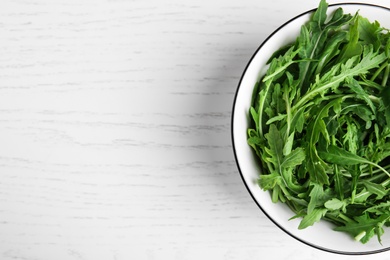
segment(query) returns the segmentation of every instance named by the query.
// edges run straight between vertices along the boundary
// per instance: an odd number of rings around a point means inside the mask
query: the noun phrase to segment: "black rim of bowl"
[[[307,14],[314,12],[318,8],[314,8],[298,15],[290,19],[275,30],[263,41],[254,53],[248,62],[243,72],[239,81],[238,86],[236,90],[233,102],[233,106],[231,120],[231,133],[232,145],[235,159],[236,163],[238,169],[242,180],[247,190],[251,196],[253,200],[261,210],[275,225],[286,233],[290,236],[303,243],[314,248],[327,252],[339,254],[344,255],[367,255],[385,252],[390,250],[390,246],[382,249],[368,251],[356,252],[341,251],[323,247],[309,242],[296,236],[291,233],[286,229],[275,221],[266,211],[255,198],[244,178],[243,174],[238,161],[236,148],[234,138],[234,122],[235,108],[238,94],[243,78],[245,75],[254,58],[260,50],[268,41],[272,37],[280,30],[288,24],[293,21]],[[341,6],[346,5],[354,5],[367,6],[379,8],[384,9],[390,12],[390,8],[374,4],[362,3],[338,3],[336,4],[329,4],[329,7]]]

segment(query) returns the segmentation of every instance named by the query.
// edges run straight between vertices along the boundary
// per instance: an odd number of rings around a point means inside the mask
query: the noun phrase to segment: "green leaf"
[[[368,214],[364,214],[355,218],[356,222],[349,222],[344,226],[336,227],[335,230],[340,231],[347,232],[363,243],[367,243],[371,237],[375,235],[377,229],[380,229],[387,220],[388,222],[390,215],[386,214],[382,215],[377,218],[370,218]]]
[[[344,107],[343,112],[345,114],[349,114],[349,116],[353,115],[361,118],[365,123],[365,124],[363,127],[363,128],[368,129],[372,126],[372,120],[376,118],[375,117],[370,109],[364,105],[355,102],[355,103],[349,106]]]
[[[349,118],[347,118],[346,121],[347,126],[347,130],[344,136],[343,137],[343,143],[348,151],[354,154],[356,154],[359,148],[360,140],[359,141],[358,131],[357,127],[354,121]]]
[[[282,181],[282,179],[280,175],[274,172],[270,174],[263,174],[259,176],[258,183],[260,187],[264,190],[272,190],[278,184]]]
[[[361,192],[355,195],[354,199],[354,203],[363,203],[367,202],[368,198],[373,194],[370,192],[369,192],[364,188]]]
[[[359,41],[359,29],[358,31],[359,25],[359,17],[361,16],[356,15],[353,20],[352,26],[350,26],[348,33],[348,43],[345,45],[338,58],[338,62],[344,62],[354,56],[359,55],[362,53],[363,49],[362,45]]]
[[[358,27],[360,38],[363,42],[365,44],[371,44],[375,47],[375,51],[380,46],[379,33],[381,30],[380,24],[376,21],[375,21],[371,23],[368,19],[361,16],[359,18],[359,22]]]
[[[315,74],[319,74],[328,67],[331,66],[330,62],[338,56],[340,52],[339,46],[345,41],[346,41],[346,37],[347,33],[343,31],[336,31],[330,38],[326,43],[320,57],[318,58],[318,62]]]
[[[248,138],[248,140],[247,140],[249,145],[253,147],[253,146],[257,145],[261,145],[262,143],[262,139],[258,138],[260,137],[255,136],[253,137]]]
[[[259,118],[258,114],[253,106],[252,108],[251,106],[250,111],[250,113],[253,121],[255,124],[256,131],[258,131],[259,127],[259,120],[258,122]]]
[[[326,214],[328,210],[325,208],[316,208],[309,214],[308,214],[303,218],[298,227],[298,229],[304,229],[308,227],[313,225],[315,223],[320,221],[322,217]]]
[[[327,16],[327,11],[328,5],[326,1],[325,0],[321,0],[317,9],[314,13],[312,19],[313,23],[317,23],[319,28],[321,28],[324,23],[325,25],[325,23]]]
[[[301,133],[305,124],[305,122],[304,109],[300,109],[296,114],[293,119],[292,122],[292,126],[294,126],[295,130],[299,133]]]
[[[368,164],[373,165],[381,170],[389,176],[390,176],[390,173],[385,170],[384,168],[379,165],[368,160],[355,154],[349,152],[343,149],[333,145],[332,145],[327,148],[329,150],[325,151],[320,151],[319,154],[324,160],[330,163],[332,163],[342,165],[347,165]]]
[[[305,158],[305,153],[304,149],[300,147],[301,148],[297,148],[290,153],[284,158],[282,163],[281,166],[283,168],[294,167],[301,164],[302,162]]]
[[[326,172],[326,168],[328,167],[324,161],[318,156],[317,151],[316,149],[311,146],[309,146],[307,160],[306,164],[308,172],[309,172],[311,181],[315,183],[322,184],[329,184],[329,178]]]
[[[363,184],[367,189],[370,193],[377,195],[377,198],[375,199],[379,200],[381,199],[388,194],[388,191],[380,184],[375,183],[367,181],[362,181]]]
[[[339,199],[335,198],[332,199],[327,201],[324,205],[328,210],[337,210],[344,209],[345,212],[345,209],[346,205],[347,205],[345,201],[340,201]]]
[[[382,100],[385,111],[385,115],[387,124],[390,125],[390,87],[384,87],[380,94],[381,100]]]
[[[283,148],[283,155],[285,155],[285,156],[290,154],[291,153],[294,141],[294,137],[295,133],[294,130],[287,139],[285,144]]]
[[[373,113],[375,113],[377,109],[373,102],[370,98],[370,96],[362,87],[356,79],[352,78],[351,79],[347,79],[347,84],[346,84],[350,89],[356,93],[356,97],[366,102],[367,105],[369,106]]]
[[[295,46],[293,46],[286,52],[285,56],[282,57],[278,59],[277,60],[279,66],[275,67],[276,68],[272,71],[268,70],[269,73],[264,77],[262,81],[265,82],[273,79],[276,77],[280,77],[281,74],[291,65],[297,62],[292,59],[296,56],[296,54],[299,52],[296,50],[294,51]]]
[[[301,193],[304,189],[303,187],[296,182],[296,179],[294,175],[293,174],[293,168],[291,167],[283,167],[282,170],[281,175],[283,180],[284,186],[286,189],[283,189],[284,194],[291,200],[291,197],[290,192],[297,194]]]
[[[342,174],[338,165],[334,165],[333,167],[334,183],[334,188],[337,195],[338,193],[338,195],[340,199],[344,199],[344,192],[345,194],[344,187],[344,177]]]
[[[324,197],[324,193],[323,186],[319,184],[315,183],[312,184],[313,187],[309,195],[310,199],[307,210],[307,214],[311,214],[316,207],[321,205],[322,203],[322,198]]]
[[[283,195],[280,185],[276,185],[272,190],[271,199],[273,203],[275,203],[279,202],[279,200],[284,203],[286,201]]]
[[[284,103],[281,92],[281,86],[279,83],[275,83],[272,90],[271,100],[270,107],[271,108],[273,109],[273,114],[279,114],[277,115],[283,114],[283,113],[285,110],[283,106]]]
[[[269,119],[266,123],[268,125],[274,123],[278,121],[281,121],[285,119],[287,115],[285,114],[280,114],[277,116],[275,116]]]
[[[329,178],[326,172],[329,167],[328,166],[319,155],[317,149],[317,143],[319,142],[320,134],[322,134],[327,142],[328,143],[330,142],[329,138],[329,134],[327,133],[325,124],[323,118],[327,117],[329,112],[330,108],[342,102],[342,98],[338,98],[333,100],[324,106],[320,108],[318,112],[315,112],[316,116],[310,125],[309,124],[310,135],[308,135],[309,141],[308,139],[309,145],[308,144],[307,168],[309,173],[312,181],[321,184],[329,184]]]
[[[268,152],[270,156],[268,160],[270,162],[274,165],[277,170],[278,168],[278,172],[281,172],[281,164],[283,160],[283,151],[284,143],[281,135],[279,131],[276,126],[273,124],[271,125],[270,126],[269,131],[266,135],[265,133],[265,138],[267,139],[269,147]]]
[[[375,214],[380,215],[384,213],[386,214],[390,214],[390,201],[386,201],[374,206],[368,208],[364,211],[366,212],[377,213]]]
[[[257,156],[261,156],[260,150],[264,143],[264,140],[258,137],[258,133],[256,130],[249,128],[248,131],[248,137],[247,141],[248,145],[249,145],[253,148],[257,155]]]
[[[329,150],[325,151],[320,151],[318,152],[321,158],[330,163],[332,163],[340,165],[354,165],[362,163],[364,164],[371,163],[371,162],[364,158],[333,145],[332,145],[327,148]]]

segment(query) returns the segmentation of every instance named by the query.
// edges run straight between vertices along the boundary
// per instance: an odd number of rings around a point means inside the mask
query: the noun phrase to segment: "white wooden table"
[[[246,0],[240,1],[224,0],[204,1],[186,0],[2,0],[0,8],[0,260],[55,260],[202,259],[308,259],[359,259],[323,252],[300,243],[273,225],[253,202],[240,177],[234,159],[230,135],[230,127],[232,103],[239,79],[248,61],[260,43],[281,24],[302,12],[317,6],[318,1],[298,0]],[[390,259],[389,252],[363,259]],[[370,0],[375,4],[390,6],[388,0]]]

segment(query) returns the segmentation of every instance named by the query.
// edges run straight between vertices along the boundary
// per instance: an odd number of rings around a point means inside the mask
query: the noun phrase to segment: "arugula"
[[[295,217],[302,217],[298,229],[304,229],[323,219],[336,224],[335,230],[349,233],[362,243],[368,242],[373,236],[377,236],[379,243],[385,226],[390,225],[390,83],[388,79],[390,71],[390,32],[377,22],[372,22],[358,14],[345,14],[341,7],[332,13],[328,13],[328,5],[325,0],[321,0],[318,7],[307,24],[302,25],[300,33],[295,42],[283,47],[272,55],[267,72],[255,86],[250,110],[251,126],[248,130],[248,142],[261,162],[262,172],[259,176],[258,184],[264,191],[270,191],[272,201],[286,203],[295,213]]]

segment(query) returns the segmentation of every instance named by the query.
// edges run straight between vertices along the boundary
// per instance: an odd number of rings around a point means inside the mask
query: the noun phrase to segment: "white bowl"
[[[241,78],[236,94],[233,107],[232,122],[232,137],[233,147],[238,168],[246,187],[254,200],[263,212],[280,228],[293,237],[306,244],[318,249],[339,254],[355,255],[372,254],[386,251],[390,249],[390,228],[385,229],[385,233],[382,238],[382,246],[374,236],[366,245],[354,240],[349,234],[341,232],[337,232],[333,230],[334,226],[326,221],[321,221],[303,230],[298,230],[300,219],[293,220],[289,220],[294,214],[285,204],[272,202],[269,192],[262,191],[257,184],[257,180],[260,172],[260,168],[258,164],[251,148],[247,143],[247,129],[249,125],[249,110],[251,103],[252,94],[255,84],[266,72],[266,63],[272,53],[288,43],[294,42],[299,34],[301,26],[308,21],[311,15],[316,10],[310,10],[290,20],[281,26],[264,41],[257,50],[249,62]],[[390,9],[380,6],[368,4],[346,3],[344,4],[329,5],[328,9],[328,13],[332,12],[339,7],[343,7],[344,13],[354,14],[358,11],[362,16],[367,18],[371,21],[377,20],[383,27],[390,28]]]

